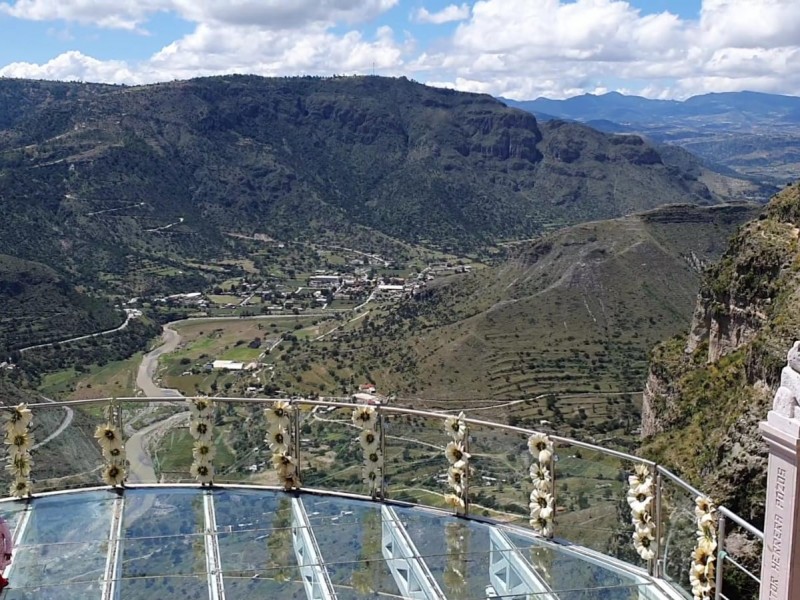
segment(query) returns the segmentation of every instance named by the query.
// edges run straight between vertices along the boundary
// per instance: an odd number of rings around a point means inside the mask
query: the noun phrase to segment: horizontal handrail
[[[680,486],[693,495],[705,497],[707,495],[683,480],[678,476],[662,466],[658,464],[657,471],[668,478],[674,483]]]
[[[726,552],[723,556],[723,560],[729,562],[738,568],[738,569],[751,578],[757,583],[760,584],[762,580],[745,567],[735,560],[729,556]]]
[[[723,506],[719,506],[718,511],[725,517],[755,536],[763,542],[764,540],[764,533],[751,524]]]
[[[553,442],[594,451],[623,460],[648,465],[686,491],[696,496],[705,496],[705,494],[664,467],[650,460],[593,444],[557,435],[549,435]],[[68,406],[83,406],[106,403],[113,401],[121,403],[168,403],[183,402],[190,397],[178,396],[100,398],[28,404],[29,409],[51,409]],[[255,398],[233,397],[213,397],[214,402],[249,404],[272,404],[281,400],[301,405],[340,408],[348,409],[354,406],[353,401],[319,400],[300,398]],[[379,405],[379,410],[384,414],[410,415],[444,420],[454,415],[445,413],[408,408]],[[468,424],[492,428],[528,436],[538,432],[534,430],[464,416],[464,421]],[[764,533],[725,507],[721,506],[717,509],[727,518],[757,537],[763,542]],[[14,407],[0,406],[0,411],[9,410]]]

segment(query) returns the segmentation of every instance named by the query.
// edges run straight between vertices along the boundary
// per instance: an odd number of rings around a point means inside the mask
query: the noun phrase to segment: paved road
[[[67,411],[64,419],[57,429],[40,442],[35,444],[31,448],[32,451],[43,446],[60,435],[65,429],[71,425],[74,417],[74,412],[72,408],[68,406],[63,407]],[[42,399],[50,403],[56,403],[56,401],[41,395]]]
[[[126,314],[126,319],[121,325],[113,329],[103,331],[62,340],[30,346],[20,349],[19,352],[22,353],[34,349],[52,346],[91,338],[111,334],[122,330],[127,327],[131,319],[136,318],[130,314]]]

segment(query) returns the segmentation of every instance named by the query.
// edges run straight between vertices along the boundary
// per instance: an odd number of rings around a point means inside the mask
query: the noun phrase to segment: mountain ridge
[[[530,101],[502,100],[508,104],[531,112],[541,119],[556,118],[596,124],[604,131],[641,133],[656,142],[679,145],[706,160],[711,167],[720,164],[763,183],[780,185],[794,180],[800,163],[800,153],[796,148],[800,139],[800,97],[745,91],[703,94],[682,101],[650,99],[639,96],[628,96],[615,92],[599,95],[586,94],[562,100],[540,98]]]

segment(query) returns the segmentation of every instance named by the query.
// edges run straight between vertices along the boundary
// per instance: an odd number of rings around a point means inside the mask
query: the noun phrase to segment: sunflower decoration
[[[102,478],[107,485],[116,488],[123,488],[126,477],[126,457],[124,441],[118,427],[115,423],[117,415],[117,407],[113,401],[106,411],[107,421],[97,426],[94,435],[101,449],[105,464],[102,471]]]
[[[264,410],[264,416],[268,425],[265,441],[271,450],[273,466],[277,473],[283,487],[287,490],[299,487],[298,464],[297,458],[292,455],[292,436],[291,429],[292,417],[295,407],[286,401],[278,400]]]
[[[555,508],[555,498],[553,494],[552,460],[554,455],[554,445],[549,436],[543,433],[533,433],[528,440],[528,448],[533,460],[529,471],[534,488],[530,495],[530,518],[529,522],[535,534],[548,539],[553,536]]]
[[[695,514],[697,529],[696,535],[697,541],[692,557],[692,565],[690,571],[690,583],[694,600],[709,600],[715,596],[715,564],[718,545],[717,541],[716,526],[718,517],[715,503],[709,498],[700,495],[695,501]]]
[[[460,412],[458,416],[452,416],[445,419],[445,430],[451,439],[445,449],[445,456],[449,464],[447,475],[447,479],[451,492],[445,496],[445,502],[452,507],[457,514],[466,514],[468,499],[469,454],[467,449],[468,443],[468,430],[464,414]]]
[[[30,429],[33,414],[24,402],[10,409],[6,416],[4,427],[4,442],[7,447],[7,462],[6,469],[13,477],[9,490],[10,495],[20,498],[29,497],[32,493],[30,477],[32,464],[31,453],[33,446],[33,439]]]
[[[203,486],[212,485],[215,472],[213,462],[216,452],[214,441],[214,430],[215,408],[214,402],[208,397],[187,398],[191,415],[189,430],[195,441],[192,450],[193,461],[189,473]]]
[[[362,469],[362,479],[364,484],[373,498],[382,495],[384,464],[384,459],[380,441],[381,431],[378,412],[374,406],[366,405],[359,405],[353,409],[351,418],[354,425],[361,430],[358,437],[358,441],[364,456],[364,465]]]
[[[635,550],[642,559],[650,561],[655,557],[655,549],[657,544],[655,524],[652,517],[654,497],[654,486],[653,477],[649,467],[643,464],[637,464],[634,468],[634,473],[628,477],[629,488],[627,496],[627,501],[631,511],[631,520],[634,527],[632,538]]]

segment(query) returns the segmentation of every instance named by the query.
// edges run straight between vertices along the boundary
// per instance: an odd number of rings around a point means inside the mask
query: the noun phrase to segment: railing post
[[[556,470],[557,454],[556,452],[557,446],[555,442],[553,442],[553,450],[549,462],[549,466],[551,477],[551,494],[553,498],[552,532],[550,537],[554,536],[556,524],[557,506]]]
[[[301,471],[300,456],[300,406],[296,401],[296,399],[292,399],[291,404],[293,408],[291,412],[292,417],[292,430],[293,446],[295,461],[295,468],[296,486],[298,489],[301,485],[300,473]]]
[[[661,549],[663,529],[662,516],[662,491],[663,482],[661,473],[658,468],[658,465],[654,465],[655,475],[655,534],[656,544],[652,575],[659,578],[663,576],[664,572],[663,563],[661,559]]]
[[[723,574],[723,566],[725,554],[724,548],[726,532],[726,519],[723,513],[719,513],[717,539],[716,568],[715,593],[715,600],[721,600],[722,596]]]
[[[469,508],[470,504],[469,499],[469,482],[470,460],[467,459],[463,477],[464,511],[465,516],[469,515]],[[470,436],[469,425],[465,423],[464,442],[464,452],[469,455],[469,438]]]
[[[378,423],[380,452],[382,460],[380,487],[380,498],[382,502],[386,499],[386,467],[388,463],[386,456],[385,416],[380,405],[377,406],[378,417]]]

